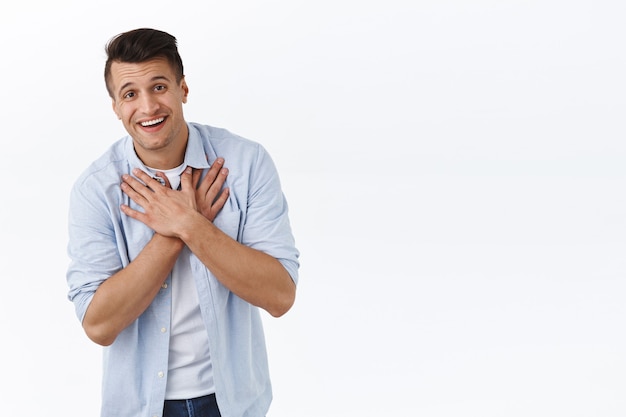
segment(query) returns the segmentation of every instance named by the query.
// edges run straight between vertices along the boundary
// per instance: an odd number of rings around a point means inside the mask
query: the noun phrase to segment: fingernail
[[[223,164],[224,160],[222,157],[218,157],[216,160],[216,163],[221,164]]]
[[[188,166],[185,170],[185,173],[190,174],[192,173],[192,168]]]

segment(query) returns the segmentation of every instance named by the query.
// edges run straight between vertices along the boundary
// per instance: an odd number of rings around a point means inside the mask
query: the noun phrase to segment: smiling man
[[[299,264],[288,217],[288,209],[272,159],[261,145],[218,128],[184,121],[183,108],[189,94],[175,37],[154,29],[138,29],[117,35],[106,46],[105,80],[114,111],[128,132],[78,178],[70,196],[68,251],[71,261],[67,274],[69,294],[87,336],[103,347],[103,395],[101,413],[103,417],[201,416],[264,417],[272,398],[260,308],[277,318],[287,312],[294,303]]]

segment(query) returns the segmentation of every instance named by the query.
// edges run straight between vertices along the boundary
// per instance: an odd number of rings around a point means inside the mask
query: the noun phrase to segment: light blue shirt
[[[121,175],[130,173],[134,167],[147,170],[135,153],[131,136],[127,136],[115,143],[80,176],[73,187],[70,199],[68,252],[71,261],[67,274],[69,289],[68,297],[74,304],[78,318],[82,321],[96,290],[109,277],[128,265],[138,255],[155,233],[146,225],[123,214],[120,210],[121,203],[142,210],[120,190]],[[188,122],[189,134],[184,163],[191,167],[207,169],[218,156],[223,157],[229,170],[226,186],[231,189],[228,201],[213,223],[238,242],[271,255],[279,260],[297,284],[299,257],[289,223],[287,203],[282,192],[278,175],[270,156],[261,145],[218,128]],[[230,292],[194,255],[190,254],[191,267],[198,293],[203,320],[208,332],[217,400],[223,417],[265,417],[272,398],[264,336],[259,309]],[[151,304],[141,316],[120,333],[113,344],[103,349],[102,417],[149,417],[162,415],[167,379],[169,335],[171,312],[171,275]]]

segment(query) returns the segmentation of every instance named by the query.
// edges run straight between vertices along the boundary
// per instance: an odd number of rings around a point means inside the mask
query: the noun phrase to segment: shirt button
[[[164,333],[168,330],[164,327],[162,328],[161,329],[161,333]]]
[[[165,282],[162,286],[163,289],[166,289],[168,286],[167,282],[166,284]]]
[[[164,374],[161,370],[159,373],[158,371],[158,376],[159,378],[163,378],[164,376]]]

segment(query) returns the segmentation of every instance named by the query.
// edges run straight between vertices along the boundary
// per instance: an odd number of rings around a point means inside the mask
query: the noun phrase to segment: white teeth
[[[154,120],[143,122],[140,124],[145,127],[146,127],[154,125],[159,123],[163,121],[164,119],[164,117],[162,117]]]

